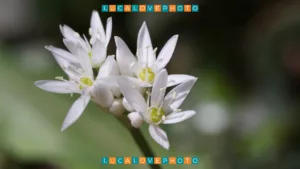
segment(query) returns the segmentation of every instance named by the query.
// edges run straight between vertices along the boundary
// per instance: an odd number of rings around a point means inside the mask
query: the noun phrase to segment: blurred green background
[[[63,120],[72,103],[78,96],[60,95],[42,91],[33,85],[34,81],[44,79],[52,79],[63,74],[50,53],[44,49],[45,45],[53,45],[63,48],[62,37],[59,30],[59,24],[67,24],[80,33],[87,35],[92,10],[100,10],[102,4],[162,3],[171,4],[200,4],[200,13],[100,13],[103,23],[111,15],[113,19],[113,36],[119,36],[127,42],[132,51],[135,51],[137,34],[143,21],[147,22],[153,44],[159,50],[172,35],[179,34],[179,41],[172,59],[167,68],[170,74],[183,73],[199,77],[198,81],[183,105],[183,109],[194,109],[198,112],[193,118],[179,124],[163,126],[169,137],[171,148],[167,151],[157,145],[149,136],[146,126],[143,126],[143,132],[157,156],[200,156],[200,165],[191,165],[163,166],[164,168],[243,169],[300,169],[300,163],[300,53],[300,1],[294,0],[171,0],[115,1],[46,0],[0,0],[0,169],[86,169],[109,168],[147,168],[148,166],[137,165],[125,166],[100,165],[100,158],[104,156],[142,156],[129,134],[111,115],[102,112],[91,102],[81,118],[65,132],[61,133],[60,128]],[[116,54],[113,38],[109,44],[108,54]]]

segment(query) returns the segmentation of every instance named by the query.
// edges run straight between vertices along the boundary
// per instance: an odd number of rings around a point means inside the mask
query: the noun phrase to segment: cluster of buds
[[[178,35],[174,35],[169,39],[156,57],[157,48],[153,49],[149,32],[145,22],[142,25],[139,31],[137,41],[137,51],[135,56],[130,50],[124,41],[119,37],[115,36],[116,51],[116,55],[107,55],[107,47],[111,38],[112,28],[112,21],[111,17],[107,19],[106,28],[105,30],[97,11],[93,11],[89,31],[90,37],[89,41],[85,35],[81,36],[71,28],[65,25],[59,27],[63,36],[63,41],[68,51],[51,46],[46,46],[46,49],[50,51],[59,65],[64,71],[68,77],[56,77],[55,80],[42,80],[34,82],[36,86],[46,91],[50,92],[68,94],[79,94],[80,96],[72,105],[63,123],[61,130],[63,131],[71,125],[81,116],[90,100],[108,112],[118,117],[126,113],[133,127],[139,128],[144,122],[149,124],[149,133],[156,142],[166,149],[169,149],[169,142],[166,133],[158,126],[161,124],[171,124],[180,122],[189,118],[196,113],[192,110],[182,111],[179,108],[198,78],[183,74],[178,74],[168,75],[165,67],[172,57],[178,39]],[[169,93],[165,95],[167,87],[174,87]]]

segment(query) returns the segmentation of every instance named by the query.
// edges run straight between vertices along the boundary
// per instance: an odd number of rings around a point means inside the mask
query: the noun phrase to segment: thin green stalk
[[[135,142],[138,146],[140,150],[141,150],[145,157],[155,157],[155,155],[151,148],[150,147],[148,143],[142,134],[140,130],[140,129],[132,127],[129,120],[126,116],[123,116],[118,118],[118,119],[123,125],[123,126],[127,128],[133,138]],[[162,169],[161,165],[153,165],[149,164],[149,167],[152,169]]]

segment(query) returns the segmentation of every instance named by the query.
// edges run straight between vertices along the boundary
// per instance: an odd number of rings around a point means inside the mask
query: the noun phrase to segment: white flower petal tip
[[[98,25],[99,23],[100,22],[101,22],[100,16],[98,12],[99,11],[93,10],[92,12],[91,21],[91,25]]]
[[[65,123],[63,123],[62,127],[61,128],[61,132],[63,132],[73,124]]]
[[[132,112],[128,114],[127,117],[128,117],[130,121],[132,126],[136,128],[139,128],[143,123],[143,119],[141,115],[137,112]]]
[[[191,80],[193,81],[197,81],[198,78],[190,75],[180,74],[172,74],[174,75],[169,75],[168,77],[168,81],[167,86],[169,87],[174,86],[179,84],[184,83]]]
[[[144,29],[147,29],[147,25],[146,21],[143,21],[141,28],[142,31],[142,27]]]
[[[196,112],[192,110],[188,110],[186,111],[176,113],[178,112],[176,112],[172,113],[166,117],[166,118],[163,123],[164,124],[172,124],[181,122],[190,118],[196,114]]]
[[[195,83],[197,79],[197,78],[182,83],[174,88],[165,96],[164,101],[165,101],[164,104],[166,106],[163,106],[167,109],[171,108],[173,111],[177,110],[186,98],[188,95],[191,89]]]
[[[55,58],[63,59],[68,62],[78,64],[79,62],[78,58],[69,52],[65,50],[58,48],[55,47],[50,45],[51,46],[45,46],[45,48],[51,52]]]
[[[70,126],[81,116],[83,112],[90,100],[90,95],[83,95],[77,99],[73,104],[70,109],[63,123],[61,130],[62,131],[66,130],[66,129]]]
[[[126,44],[120,37],[116,36],[113,38],[115,39],[115,43],[117,48],[116,53],[116,57],[119,68],[122,75],[126,75],[131,76],[133,75],[133,71],[131,67],[131,65],[132,65],[137,62],[136,59]]]
[[[144,21],[138,33],[138,39],[137,46],[138,44],[138,49],[142,48],[146,48],[151,46],[152,48],[152,45],[149,32],[146,22]]]
[[[123,44],[121,43],[125,43],[120,37],[116,36],[114,36],[114,39],[117,47],[121,45]]]
[[[73,83],[68,82],[53,80],[42,80],[34,82],[34,85],[43,90],[49,92],[65,94],[76,93],[78,92],[76,85],[72,84]]]
[[[171,37],[164,46],[160,52],[158,56],[156,61],[157,69],[160,70],[164,68],[168,63],[172,57],[178,40],[179,35],[175,35]]]
[[[107,19],[106,28],[106,47],[108,45],[111,37],[112,31],[112,17],[110,17]]]
[[[166,134],[162,129],[157,126],[151,125],[149,125],[149,132],[152,138],[160,145],[164,148],[168,150],[169,150],[170,145],[169,144],[168,138]]]
[[[90,34],[91,32],[91,44],[93,44],[94,43],[96,39],[101,39],[99,40],[103,43],[106,43],[106,36],[103,25],[101,21],[101,19],[99,14],[95,9],[92,13],[90,24],[91,28]]]

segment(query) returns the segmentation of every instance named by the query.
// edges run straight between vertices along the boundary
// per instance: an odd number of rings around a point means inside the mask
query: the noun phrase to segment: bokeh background
[[[92,10],[100,10],[102,4],[125,3],[164,3],[171,4],[195,3],[200,5],[200,13],[100,13],[103,23],[109,16],[113,16],[113,35],[122,37],[128,44],[132,51],[136,50],[137,33],[143,21],[147,22],[151,34],[153,45],[160,50],[166,41],[174,34],[179,34],[179,41],[171,62],[167,66],[169,73],[180,73],[189,74],[200,77],[182,108],[194,109],[198,112],[193,118],[179,124],[162,126],[168,134],[171,145],[170,151],[163,150],[149,136],[146,126],[143,126],[143,132],[157,156],[200,156],[200,165],[193,165],[162,166],[166,168],[241,169],[300,169],[300,125],[299,121],[300,99],[300,0],[179,0],[103,1],[91,0],[87,1],[75,0],[0,0],[0,169],[87,169],[110,168],[145,168],[149,166],[108,166],[100,165],[100,157],[105,156],[143,156],[129,134],[112,116],[100,111],[94,104],[90,104],[80,119],[62,134],[60,128],[66,113],[77,96],[62,95],[45,92],[34,86],[34,81],[42,79],[52,79],[57,76],[64,75],[49,52],[44,49],[45,44],[64,48],[58,24],[67,24],[80,33],[87,35]],[[115,54],[115,45],[112,38],[109,47],[109,54]]]

